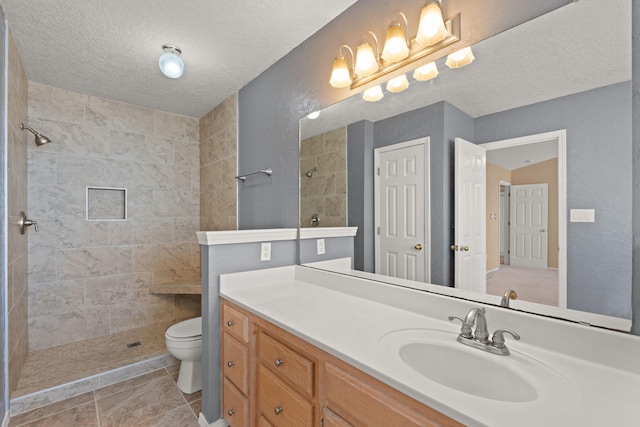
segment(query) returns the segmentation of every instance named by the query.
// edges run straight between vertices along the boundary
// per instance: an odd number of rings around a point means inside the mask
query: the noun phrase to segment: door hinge
[[[380,235],[380,227],[377,227],[377,234]]]
[[[377,175],[380,176],[381,172],[380,167],[378,167],[377,170]]]

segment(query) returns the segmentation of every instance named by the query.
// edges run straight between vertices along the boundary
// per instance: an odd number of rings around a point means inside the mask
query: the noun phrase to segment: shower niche
[[[88,187],[86,189],[86,217],[87,221],[123,221],[127,219],[127,190],[123,188],[97,187]]]

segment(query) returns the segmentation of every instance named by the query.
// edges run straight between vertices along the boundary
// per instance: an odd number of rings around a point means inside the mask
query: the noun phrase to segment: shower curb
[[[93,375],[54,387],[39,391],[15,398],[10,400],[10,415],[14,416],[57,402],[89,392],[172,365],[179,362],[179,361],[169,354],[165,354],[101,373]]]

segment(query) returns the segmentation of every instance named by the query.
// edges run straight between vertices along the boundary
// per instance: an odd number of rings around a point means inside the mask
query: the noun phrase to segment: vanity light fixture
[[[382,99],[384,96],[382,89],[380,85],[379,85],[372,87],[364,91],[363,94],[362,98],[366,101],[371,102],[376,102]]]
[[[378,43],[377,38],[372,31],[367,31],[368,34],[371,34],[375,42],[375,53],[371,45],[368,41],[364,40],[358,45],[356,52],[356,56],[354,69],[354,73],[360,78],[369,76],[377,72],[380,66],[378,59]]]
[[[318,110],[319,111],[315,111],[307,115],[307,118],[313,120],[317,119],[320,115],[320,111]]]
[[[443,18],[442,0],[426,0],[427,4],[423,7],[418,32],[413,39],[409,38],[409,29],[406,15],[398,11],[395,20],[388,26],[385,42],[381,53],[378,57],[379,45],[375,34],[369,30],[365,32],[372,35],[376,46],[369,40],[364,40],[357,47],[356,54],[346,45],[342,45],[339,50],[339,54],[334,61],[330,82],[333,87],[340,88],[350,86],[351,91],[364,86],[369,87],[386,81],[385,76],[405,72],[412,63],[425,63],[425,59],[436,54],[443,49],[461,41],[461,15],[458,14],[445,22]],[[342,52],[345,47],[351,52],[353,69],[350,68]],[[418,75],[418,78],[428,79],[433,77]]]
[[[423,7],[420,18],[418,31],[416,37],[417,42],[424,46],[430,46],[440,42],[446,38],[449,34],[446,28],[443,17],[441,1],[434,0]]]
[[[352,83],[351,74],[348,63],[346,59],[342,53],[342,48],[346,48],[351,54],[352,59],[353,61],[353,52],[350,47],[346,45],[342,45],[339,50],[339,54],[334,60],[332,72],[329,84],[336,88],[341,88],[349,86]]]
[[[399,20],[393,21],[388,28],[385,44],[381,56],[386,62],[392,64],[409,57],[410,47],[408,41],[408,22],[405,14],[401,12],[397,12],[397,16],[401,16],[403,22]]]
[[[427,81],[436,77],[439,73],[435,62],[431,62],[416,69],[415,69],[413,74],[413,78],[419,81]]]
[[[409,83],[407,78],[405,74],[399,76],[392,79],[387,82],[386,88],[388,92],[397,93],[403,91],[409,87]]]
[[[460,68],[465,66],[471,63],[475,58],[472,52],[471,47],[466,47],[451,54],[447,56],[446,65],[450,68]]]
[[[184,62],[180,57],[181,53],[181,49],[176,46],[168,44],[162,46],[163,53],[159,59],[159,68],[165,76],[175,79],[181,77],[184,71]]]

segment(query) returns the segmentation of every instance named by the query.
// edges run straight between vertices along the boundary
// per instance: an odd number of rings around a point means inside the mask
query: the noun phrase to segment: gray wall
[[[308,113],[353,95],[349,89],[334,89],[328,83],[332,62],[337,53],[338,47],[345,43],[355,47],[367,29],[374,31],[381,38],[398,10],[402,10],[412,19],[411,25],[415,26],[423,3],[412,0],[360,0],[238,92],[238,172],[244,173],[272,166],[274,172],[271,178],[261,176],[239,185],[238,214],[239,229],[294,227],[298,225],[298,120]],[[463,17],[462,39],[472,43],[486,38],[559,7],[568,4],[570,0],[541,0],[534,2],[527,0],[450,0],[446,2],[447,13],[453,15],[460,11]],[[459,46],[453,45],[442,52],[441,56],[454,50]]]
[[[330,238],[324,238],[325,242],[325,254],[321,255],[317,254],[317,238],[299,240],[299,263],[302,264],[344,258],[352,258],[352,267],[353,265],[353,261],[354,237],[334,237]]]
[[[633,270],[632,293],[633,321],[632,332],[640,336],[640,53],[640,10],[640,0],[633,0],[632,5],[632,13],[633,17],[632,21],[633,83],[633,126],[632,130],[633,136],[633,241]]]
[[[246,243],[209,246],[201,245],[202,305],[203,350],[202,361],[203,367],[202,412],[208,422],[212,423],[221,418],[221,377],[220,320],[219,275],[229,273],[279,267],[294,264],[297,258],[296,241],[278,241],[272,242],[271,255],[271,261],[260,261],[261,243]]]
[[[632,241],[631,217],[632,171],[631,159],[632,141],[631,82],[626,82],[482,117],[475,120],[475,143],[481,143],[562,129],[567,129],[567,208],[593,208],[596,212],[596,223],[567,223],[567,294],[568,308],[631,319],[631,298]]]
[[[373,139],[375,148],[426,136],[430,136],[431,242],[432,283],[453,286],[453,257],[449,247],[453,240],[454,222],[453,190],[454,138],[461,137],[477,144],[567,128],[567,176],[568,208],[596,208],[596,224],[568,223],[568,307],[574,309],[631,319],[631,199],[631,164],[628,159],[631,154],[631,83],[626,82],[474,119],[444,101],[373,123],[374,133],[365,137]],[[350,222],[352,205],[362,204],[361,213],[373,212],[373,166],[363,175],[368,191],[360,181],[356,188],[349,179]],[[355,254],[373,254],[373,226],[361,230],[364,235],[371,235],[370,246],[356,239]],[[359,147],[363,138],[361,122],[348,126],[348,138],[353,138]],[[349,169],[362,163],[362,153],[349,151]]]
[[[2,369],[0,369],[0,418],[4,418],[8,410],[9,397],[8,393],[8,362],[9,356],[8,352],[7,307],[7,265],[8,261],[7,254],[8,245],[7,236],[7,184],[6,179],[7,163],[7,147],[6,132],[7,122],[5,101],[7,85],[5,68],[6,64],[5,56],[6,46],[6,25],[2,9],[0,6],[0,68],[1,72],[0,81],[0,154],[0,268],[0,333]]]

